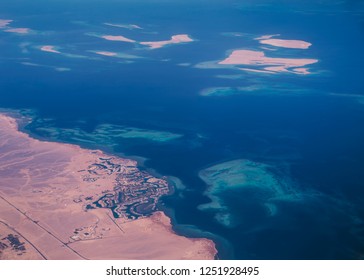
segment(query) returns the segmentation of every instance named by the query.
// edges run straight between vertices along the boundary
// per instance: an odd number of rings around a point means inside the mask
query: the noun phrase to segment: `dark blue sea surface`
[[[20,110],[33,117],[33,122],[25,128],[34,136],[59,141],[75,143],[88,148],[100,148],[113,153],[147,158],[143,165],[159,174],[179,178],[185,187],[162,199],[160,207],[172,213],[176,230],[191,236],[188,224],[194,226],[196,236],[216,236],[220,258],[253,259],[364,259],[364,83],[363,75],[364,53],[364,1],[319,1],[252,1],[102,1],[40,1],[1,0],[0,19],[12,19],[11,27],[27,27],[33,31],[28,34],[13,34],[0,29],[0,107]],[[284,189],[278,197],[271,190],[249,186],[228,189],[217,194],[225,208],[222,213],[234,217],[234,224],[225,224],[216,218],[222,215],[220,209],[202,209],[210,200],[211,187],[198,175],[203,169],[236,160],[246,160],[267,168],[255,170],[254,176],[268,176]],[[317,63],[308,66],[312,74],[304,75],[281,72],[270,74],[247,72],[234,68],[200,67],[201,63],[215,65],[235,49],[263,51],[274,57],[319,59]],[[188,34],[195,42],[167,46],[153,50],[135,44],[107,41],[89,34],[120,35],[139,41],[161,41],[177,34]],[[289,49],[263,50],[256,38],[269,34],[280,34],[277,38],[303,40],[313,44],[309,49]],[[145,131],[166,132],[181,136],[171,140],[154,140],[147,137],[115,137],[115,128],[135,128]],[[222,96],[201,96],[203,90],[216,87],[233,88],[252,87],[256,90],[237,90],[234,94]],[[116,58],[97,55],[92,51],[109,51],[140,57]],[[107,26],[102,23],[136,24],[144,29],[130,29]],[[61,54],[42,52],[40,46],[55,45]],[[102,130],[102,138],[98,132],[106,125],[114,129]]]

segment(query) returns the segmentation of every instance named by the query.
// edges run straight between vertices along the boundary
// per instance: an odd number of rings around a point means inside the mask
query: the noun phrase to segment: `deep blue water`
[[[309,0],[302,4],[288,1],[205,1],[104,1],[102,7],[99,2],[80,1],[34,1],[2,1],[0,19],[14,19],[12,26],[29,28],[39,31],[35,34],[22,35],[10,34],[0,31],[0,88],[0,108],[33,109],[35,122],[27,128],[36,136],[47,137],[36,129],[45,125],[54,128],[81,130],[92,134],[99,124],[112,124],[184,134],[182,138],[165,143],[136,139],[120,139],[113,152],[148,158],[144,165],[162,174],[180,178],[188,189],[163,199],[164,206],[174,210],[176,225],[191,225],[227,240],[234,251],[227,253],[220,247],[220,258],[255,259],[356,259],[364,257],[364,85],[362,76],[364,32],[363,1],[324,1],[319,4]],[[215,213],[198,210],[197,206],[210,201],[203,194],[207,185],[197,176],[200,170],[212,165],[235,159],[244,159],[269,164],[279,179],[287,181],[301,191],[316,194],[297,203],[286,201],[277,202],[278,213],[271,217],[254,199],[256,194],[240,190],[222,195],[237,216],[241,222],[233,228],[219,224],[214,218]],[[311,67],[313,74],[305,76],[285,73],[262,75],[230,69],[200,69],[192,66],[202,62],[222,60],[230,49],[258,49],[255,37],[278,33],[284,38],[310,41],[313,45],[307,50],[282,50],[279,56],[316,58],[320,61]],[[99,38],[85,36],[89,32],[108,34],[113,33],[141,40],[165,40],[176,34],[190,34],[197,42],[154,50],[139,49],[124,43],[103,41]],[[61,51],[96,58],[87,50],[100,50],[119,51],[145,57],[130,64],[117,63],[117,59],[80,59],[40,52],[36,46],[47,44],[61,46]],[[201,97],[198,92],[207,87],[238,87],[252,84],[264,85],[260,91],[222,97]],[[137,24],[144,27],[143,31],[107,28],[103,22]],[[240,74],[240,79],[222,79],[215,75]],[[244,38],[224,36],[225,32],[242,32]],[[112,148],[107,142],[94,144],[108,151]],[[53,66],[68,68],[72,71],[60,72],[53,70]],[[38,67],[19,64],[19,62],[37,63]],[[188,62],[191,66],[183,67],[176,64]]]

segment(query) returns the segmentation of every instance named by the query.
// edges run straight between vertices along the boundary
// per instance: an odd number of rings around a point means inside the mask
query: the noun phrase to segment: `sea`
[[[175,187],[173,194],[162,198],[159,207],[171,217],[175,232],[186,236],[211,238],[217,243],[218,259],[364,259],[364,1],[356,0],[289,1],[285,0],[132,0],[66,0],[48,1],[2,0],[0,6],[0,20],[14,20],[0,28],[0,108],[16,110],[33,119],[24,129],[36,138],[77,144],[85,148],[97,148],[116,155],[137,158],[142,168],[161,176],[166,176]],[[234,66],[222,66],[217,63],[228,57],[231,52],[240,49],[263,52],[266,56],[278,58],[317,59],[316,63],[307,66],[309,74],[296,74],[292,69],[268,73],[242,70]],[[275,39],[300,40],[313,44],[308,48],[288,48],[263,44],[258,39],[265,35]],[[169,44],[156,50],[137,42],[165,41],[178,34],[188,34],[193,42]],[[134,42],[104,40],[105,35],[130,37]],[[264,71],[264,61],[243,67]],[[51,46],[55,52],[42,51],[42,46]],[[113,52],[112,56],[96,52]],[[27,28],[25,32],[10,29]]]

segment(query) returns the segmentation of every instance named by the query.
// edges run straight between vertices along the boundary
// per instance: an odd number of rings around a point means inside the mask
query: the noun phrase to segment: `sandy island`
[[[8,26],[12,21],[13,23],[13,20],[10,20],[0,19],[0,28],[4,28]]]
[[[275,39],[265,39],[258,41],[262,44],[265,44],[278,47],[290,48],[305,49],[309,48],[312,44],[311,43],[299,40],[293,40]]]
[[[176,35],[172,36],[170,40],[160,41],[142,42],[140,42],[140,44],[149,46],[151,49],[155,49],[164,47],[166,45],[173,44],[186,43],[194,41],[186,34],[182,34],[180,35]]]
[[[271,73],[288,72],[299,74],[309,74],[308,68],[303,67],[312,64],[319,62],[317,59],[301,58],[290,58],[270,57],[266,56],[264,52],[260,51],[246,50],[234,50],[227,58],[217,63],[220,65],[241,65],[264,66],[263,70],[267,73]],[[242,70],[246,70],[243,67]]]
[[[60,52],[54,48],[56,47],[54,46],[50,45],[47,45],[43,46],[39,49],[45,52],[48,52],[60,54]]]
[[[27,34],[31,31],[30,30],[29,28],[10,28],[12,29],[7,29],[3,31],[6,32],[13,33],[22,34]]]
[[[260,43],[277,47],[289,48],[304,49],[308,49],[312,44],[308,42],[300,40],[284,39],[273,39],[273,37],[280,36],[280,34],[276,34],[272,35],[265,35],[255,38],[255,40],[259,40]]]
[[[114,52],[104,51],[97,51],[94,53],[105,56],[114,57],[118,55],[118,54]]]
[[[214,243],[210,240],[202,238],[198,239],[179,236],[171,228],[170,219],[162,212],[154,210],[158,198],[169,190],[165,180],[157,178],[137,168],[137,163],[133,160],[109,156],[100,151],[88,150],[72,145],[62,143],[39,141],[19,131],[16,119],[0,113],[0,259],[213,259],[217,252]]]
[[[104,35],[100,37],[106,40],[113,41],[127,42],[131,43],[135,43],[136,41],[125,37],[120,35],[115,36],[113,35]]]

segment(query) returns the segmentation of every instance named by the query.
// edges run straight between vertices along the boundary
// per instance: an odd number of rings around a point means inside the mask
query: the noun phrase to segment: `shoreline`
[[[112,148],[102,147],[99,145],[88,145],[85,143],[72,143],[61,140],[51,139],[37,135],[31,132],[26,126],[32,123],[34,111],[33,113],[31,109],[29,116],[23,114],[15,109],[4,109],[0,108],[0,116],[3,112],[13,114],[16,119],[23,118],[22,122],[19,126],[19,130],[32,138],[42,141],[66,144],[67,145],[75,145],[81,147],[82,149],[95,150],[99,150],[107,154],[121,158],[135,160],[139,169],[144,170],[153,176],[167,181],[170,190],[169,193],[162,197],[175,195],[180,189],[176,185],[176,180],[180,180],[179,178],[172,176],[159,174],[159,172],[152,168],[145,166],[145,162],[150,159],[140,156],[127,155],[127,154],[120,152],[115,152]],[[221,250],[221,255],[226,259],[232,259],[234,254],[233,252],[232,245],[226,240],[224,238],[207,231],[204,231],[193,225],[185,224],[179,224],[176,219],[174,214],[175,210],[174,209],[161,204],[159,200],[157,211],[162,211],[171,221],[171,225],[176,234],[189,238],[205,238],[213,241],[218,249],[215,257],[219,256]]]
[[[224,238],[210,232],[202,230],[197,227],[193,225],[185,224],[181,224],[176,222],[175,213],[175,209],[171,208],[161,204],[160,208],[169,218],[171,220],[172,230],[177,233],[188,238],[205,238],[213,241],[217,250],[214,259],[217,260],[231,260],[235,259],[234,254],[234,250],[232,244]]]
[[[189,238],[206,238],[211,240],[215,243],[217,250],[216,259],[234,259],[234,250],[232,244],[227,240],[221,236],[201,229],[191,224],[184,224],[178,223],[175,214],[175,209],[167,206],[164,204],[163,199],[164,197],[176,195],[180,195],[180,192],[186,190],[187,188],[180,180],[179,178],[172,176],[167,176],[167,182],[173,186],[173,193],[167,195],[162,197],[158,205],[159,209],[163,211],[171,220],[172,228],[175,232]]]
[[[174,231],[173,219],[169,218],[162,211],[156,211],[151,216],[126,223],[128,227],[131,224],[143,224],[147,223],[149,227],[156,224],[165,229],[171,234],[168,235],[171,240],[176,237],[188,243],[191,241],[196,244],[190,248],[190,258],[194,259],[205,258],[213,258],[217,253],[214,242],[206,238],[189,238],[180,236],[178,232]],[[110,156],[110,153],[105,153],[100,150],[95,151],[93,150],[85,149],[79,145],[61,142],[43,141],[33,137],[25,128],[30,122],[30,117],[26,116],[17,110],[0,110],[0,119],[5,117],[12,120],[17,123],[12,127],[13,131],[17,125],[17,132],[24,136],[21,137],[27,138],[31,142],[35,142],[40,143],[44,146],[49,145],[57,147],[65,147],[74,149],[81,153],[87,152],[92,154],[94,153],[104,156]],[[148,168],[143,167],[141,159],[139,156],[137,163],[134,158],[132,161],[129,156],[128,158],[120,158],[120,160],[129,162],[134,161],[137,169],[145,168],[149,174],[152,173]],[[205,255],[199,257],[193,251],[197,244],[199,244],[199,250],[203,250]],[[108,216],[107,210],[99,209],[103,214]],[[120,157],[118,153],[116,156],[114,152],[111,156]],[[161,176],[161,178],[168,178],[165,176]],[[153,173],[154,176],[157,172]],[[96,215],[100,217],[100,214]],[[95,212],[99,210],[96,209]]]

